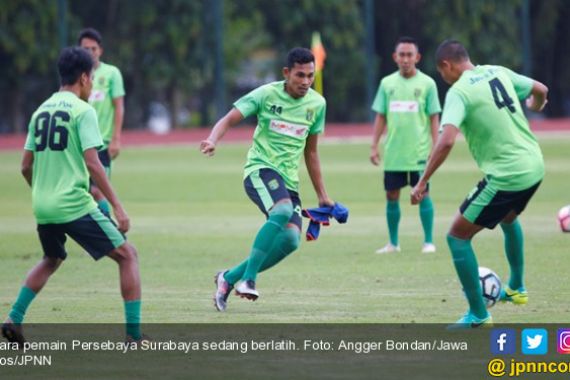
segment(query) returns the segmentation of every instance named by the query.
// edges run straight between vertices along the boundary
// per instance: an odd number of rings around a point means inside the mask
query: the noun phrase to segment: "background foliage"
[[[522,71],[522,8],[525,0],[374,0],[374,55],[365,54],[365,0],[222,0],[222,17],[225,111],[238,96],[265,81],[279,79],[284,55],[292,46],[309,46],[312,31],[320,31],[328,55],[324,73],[324,89],[328,102],[328,121],[360,122],[369,120],[369,106],[366,91],[367,86],[376,86],[379,79],[396,69],[391,57],[395,40],[403,34],[418,38],[424,58],[419,68],[437,79],[442,97],[447,87],[438,79],[432,56],[439,42],[448,37],[460,39],[467,45],[474,62],[501,64]],[[216,21],[212,1],[201,0],[137,1],[97,0],[67,1],[66,19],[59,17],[57,0],[0,0],[0,132],[23,131],[30,114],[44,98],[57,89],[55,62],[60,46],[58,29],[63,23],[67,28],[67,44],[73,44],[80,29],[89,25],[99,29],[104,37],[104,60],[119,67],[124,75],[127,93],[126,128],[142,127],[148,118],[150,105],[157,102],[165,105],[176,126],[207,125],[215,120],[214,61]],[[551,98],[546,114],[555,117],[570,116],[570,50],[561,48],[570,38],[570,2],[562,0],[530,0],[531,61],[532,76],[550,86]],[[365,74],[368,67],[373,70],[374,83],[370,84]]]

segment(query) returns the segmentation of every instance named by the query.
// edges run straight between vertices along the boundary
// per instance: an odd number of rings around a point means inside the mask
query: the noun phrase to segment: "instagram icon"
[[[557,349],[558,353],[563,354],[570,354],[570,329],[566,328],[562,328],[564,329],[558,329],[558,332],[557,337],[558,335],[557,344]]]

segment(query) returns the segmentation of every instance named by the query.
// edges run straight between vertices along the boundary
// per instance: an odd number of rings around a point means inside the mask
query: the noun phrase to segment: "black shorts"
[[[249,197],[268,218],[268,213],[275,203],[284,199],[289,199],[292,201],[294,212],[288,223],[296,225],[302,231],[302,221],[301,212],[302,208],[301,201],[297,192],[287,189],[283,178],[275,171],[271,169],[261,169],[251,173],[244,181],[244,187],[246,192]]]
[[[98,156],[105,170],[105,172],[108,178],[110,178],[111,174],[111,158],[108,149],[98,150]],[[95,184],[91,178],[90,179],[90,186],[95,186]]]
[[[518,215],[522,212],[540,185],[541,181],[530,187],[524,190],[518,191],[508,191],[498,190],[483,178],[471,192],[464,201],[460,207],[460,211],[464,218],[470,222],[493,230],[512,210]]]
[[[400,189],[408,185],[412,187],[416,185],[422,175],[422,171],[384,171],[384,187],[386,191],[392,191]],[[429,191],[429,182],[426,187],[426,191]]]
[[[126,240],[124,235],[118,230],[114,222],[103,214],[98,207],[82,217],[67,223],[57,224],[38,224],[37,229],[39,237],[43,250],[45,256],[65,260],[67,253],[65,249],[66,235],[68,235],[82,247],[96,260],[109,254],[110,252],[124,244]]]
[[[106,148],[107,149],[100,150],[98,151],[98,155],[100,160],[102,164],[105,168],[106,170],[110,169],[111,165],[111,158],[108,149]]]

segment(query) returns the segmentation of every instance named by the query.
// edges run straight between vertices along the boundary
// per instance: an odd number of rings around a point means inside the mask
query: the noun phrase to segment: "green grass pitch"
[[[460,203],[481,177],[463,142],[458,142],[448,160],[432,180],[432,192],[436,210],[435,239],[437,254],[421,254],[422,231],[417,208],[409,204],[409,189],[403,190],[400,236],[402,253],[390,255],[375,255],[373,251],[387,242],[387,230],[384,214],[385,203],[380,170],[368,162],[368,143],[323,143],[320,148],[323,171],[329,195],[350,208],[349,224],[326,227],[317,242],[303,242],[300,249],[276,267],[258,277],[259,300],[254,303],[231,296],[227,312],[218,314],[213,307],[214,273],[240,262],[248,253],[255,234],[263,221],[263,216],[244,194],[242,183],[242,169],[248,144],[222,144],[214,158],[201,157],[196,146],[126,148],[114,166],[113,183],[131,218],[132,229],[128,237],[138,247],[143,285],[143,322],[373,322],[453,322],[465,311],[466,305],[445,241],[445,234]],[[568,155],[569,134],[540,138],[546,160],[547,174],[542,186],[521,218],[526,240],[526,282],[530,296],[529,304],[523,307],[499,305],[492,309],[495,322],[567,322],[570,285],[567,280],[570,235],[559,232],[555,217],[559,208],[570,203],[567,190],[570,167]],[[115,263],[107,259],[96,263],[73,242],[68,242],[69,257],[28,310],[26,322],[123,322],[123,310],[118,285],[118,271]],[[31,209],[30,192],[19,172],[20,152],[0,152],[0,315],[7,314],[27,271],[42,256]],[[508,277],[508,266],[504,256],[500,229],[480,233],[473,241],[480,265],[494,269],[505,282]],[[301,194],[305,207],[314,207],[316,199],[306,172],[302,164]]]

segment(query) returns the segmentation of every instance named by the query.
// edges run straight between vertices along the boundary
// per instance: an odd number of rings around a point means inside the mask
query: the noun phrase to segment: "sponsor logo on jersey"
[[[419,105],[417,101],[391,101],[389,106],[389,110],[390,112],[399,113],[417,113],[419,109]]]
[[[269,129],[277,133],[293,137],[300,138],[305,137],[306,132],[308,128],[307,126],[285,122],[286,121],[274,120],[270,121]]]
[[[103,101],[105,98],[105,94],[103,91],[97,90],[92,90],[91,95],[90,93],[89,101],[90,103],[95,102]]]

